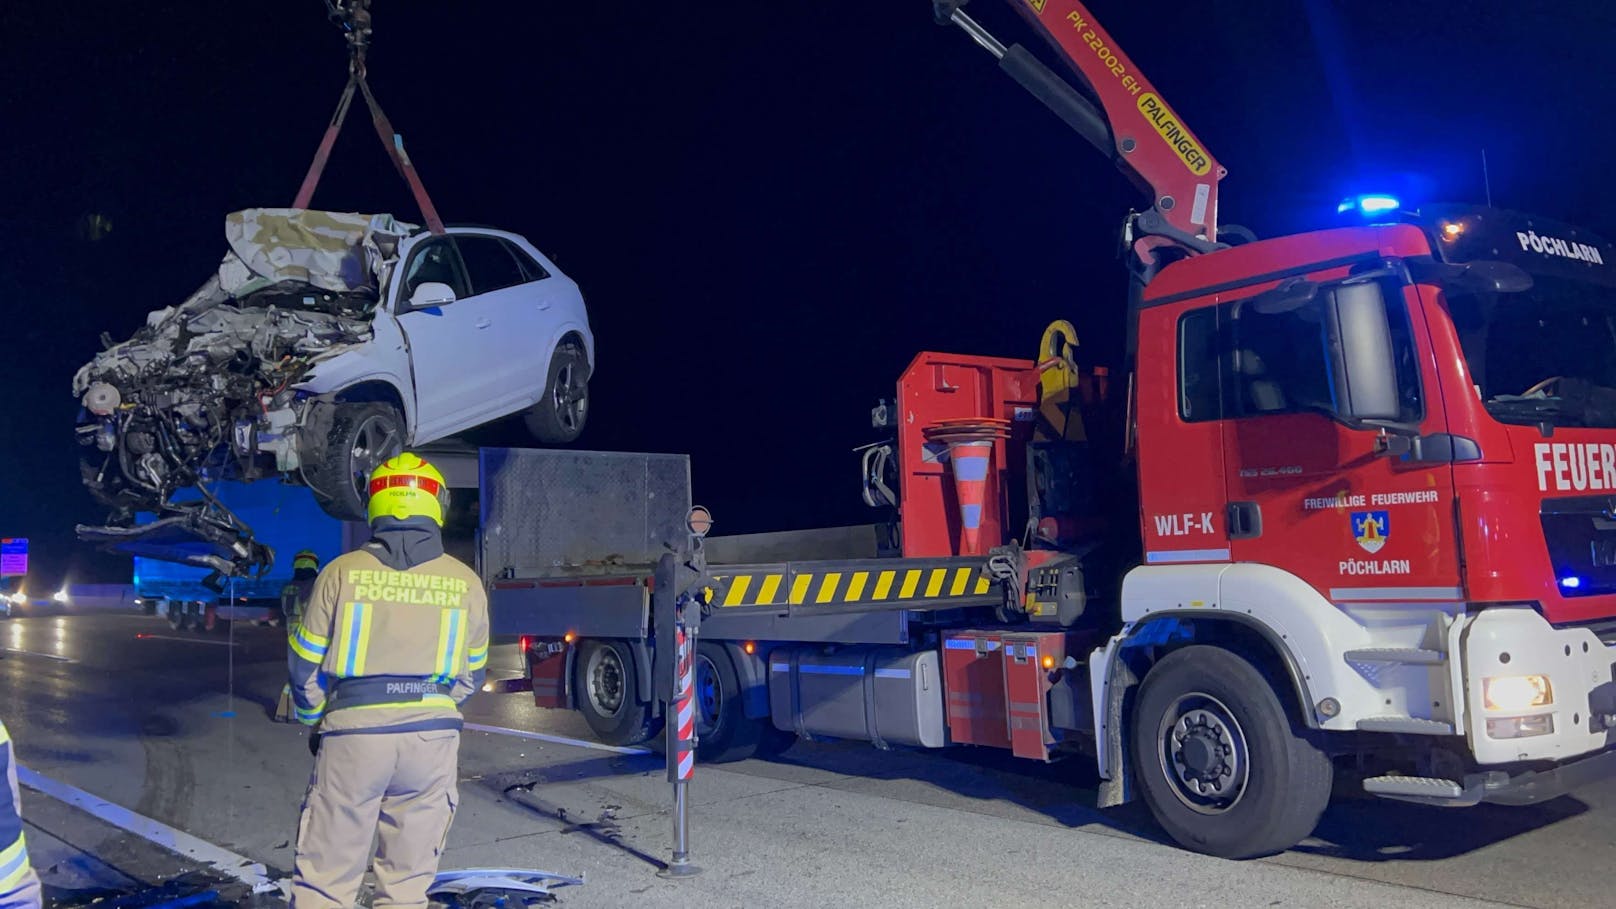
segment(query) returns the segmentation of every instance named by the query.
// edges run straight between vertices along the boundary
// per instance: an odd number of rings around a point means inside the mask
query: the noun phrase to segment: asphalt
[[[1240,864],[1191,854],[1166,843],[1140,805],[1095,811],[1093,771],[1073,764],[1039,765],[972,750],[884,753],[859,743],[798,744],[777,759],[698,767],[691,791],[691,856],[703,873],[680,881],[657,876],[671,848],[670,791],[659,756],[618,754],[584,746],[587,730],[575,714],[535,709],[525,695],[478,694],[466,707],[468,723],[548,735],[545,740],[470,730],[462,740],[459,810],[441,867],[534,867],[586,879],[559,892],[561,905],[722,907],[1007,905],[1308,907],[1603,906],[1615,904],[1605,880],[1616,861],[1616,781],[1532,808],[1438,809],[1361,799],[1338,801],[1313,838],[1283,856]],[[291,873],[297,812],[311,762],[304,730],[268,720],[285,668],[280,631],[240,624],[212,633],[174,632],[161,619],[129,615],[77,615],[0,621],[0,709],[25,767],[259,863],[277,880]],[[238,884],[39,792],[25,789],[24,808],[32,849],[54,903],[65,906],[145,887],[216,889],[225,902],[244,895]]]

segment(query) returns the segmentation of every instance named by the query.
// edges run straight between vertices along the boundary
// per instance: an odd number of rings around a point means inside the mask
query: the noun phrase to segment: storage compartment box
[[[1011,742],[1005,683],[1002,631],[967,630],[945,635],[943,656],[947,694],[948,728],[954,742],[1009,749]]]
[[[948,743],[943,710],[943,690],[939,656],[935,651],[915,653],[894,648],[848,647],[828,655],[812,648],[779,648],[770,653],[769,691],[772,720],[777,728],[802,735],[871,741],[878,746],[905,745],[940,748]]]

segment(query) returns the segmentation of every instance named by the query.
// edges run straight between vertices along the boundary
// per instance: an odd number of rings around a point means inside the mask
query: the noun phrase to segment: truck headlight
[[[1553,704],[1552,688],[1548,676],[1539,675],[1517,676],[1489,677],[1483,679],[1484,704],[1487,709],[1516,711]]]

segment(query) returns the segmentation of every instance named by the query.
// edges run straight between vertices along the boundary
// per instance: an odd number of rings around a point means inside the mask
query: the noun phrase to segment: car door
[[[445,236],[421,240],[410,251],[400,271],[393,307],[407,341],[416,400],[415,442],[431,441],[475,423],[494,409],[488,395],[495,383],[483,365],[495,360],[488,349],[496,336],[493,319],[475,305],[465,268],[451,237]],[[446,284],[456,297],[452,302],[423,306],[410,303],[417,290],[426,283]]]
[[[1219,308],[1225,365],[1224,455],[1229,503],[1227,516],[1234,560],[1283,566],[1336,602],[1452,600],[1459,598],[1451,467],[1444,459],[1394,456],[1379,451],[1380,435],[1374,428],[1346,426],[1327,415],[1337,394],[1325,353],[1331,342],[1318,310],[1312,306],[1267,316],[1240,301]],[[1418,349],[1427,348],[1402,286],[1387,280],[1383,285],[1397,365],[1402,422],[1435,439],[1447,431],[1439,400],[1421,390],[1436,387],[1434,374],[1422,377]]]
[[[531,271],[539,266],[520,261],[504,239],[490,235],[457,234],[456,242],[467,269],[478,306],[498,323],[498,335],[494,343],[499,353],[497,368],[499,375],[498,399],[502,410],[512,412],[536,400],[542,393],[547,376],[549,351],[544,349],[554,334],[552,327],[556,320],[555,308],[545,293],[545,285],[553,282],[533,281]]]

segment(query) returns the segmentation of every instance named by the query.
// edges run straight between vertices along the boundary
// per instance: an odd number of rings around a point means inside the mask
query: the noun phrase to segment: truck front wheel
[[[1330,759],[1293,726],[1270,681],[1253,664],[1222,648],[1192,645],[1167,655],[1148,671],[1140,687],[1130,732],[1135,777],[1154,816],[1171,837],[1190,850],[1232,859],[1250,858],[1281,852],[1311,834],[1330,798],[1333,770]]]
[[[637,701],[638,679],[633,656],[626,644],[618,641],[587,640],[580,642],[575,662],[575,689],[578,709],[594,734],[603,743],[620,747],[642,744],[655,736],[658,724],[649,705]]]

